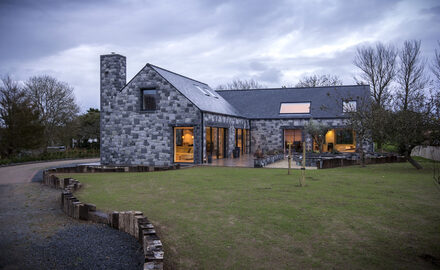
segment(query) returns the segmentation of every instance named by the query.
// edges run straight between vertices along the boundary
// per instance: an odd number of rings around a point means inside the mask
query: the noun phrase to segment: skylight
[[[214,93],[207,88],[204,88],[205,91],[209,93],[209,94],[215,98],[218,98]]]
[[[309,114],[310,112],[310,102],[304,102],[302,103],[281,103],[280,110],[280,114]]]
[[[204,89],[201,87],[197,85],[193,85],[198,89],[204,94],[208,96],[211,95],[205,90],[207,89]]]

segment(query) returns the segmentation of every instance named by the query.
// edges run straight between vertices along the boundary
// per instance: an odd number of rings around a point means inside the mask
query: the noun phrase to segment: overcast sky
[[[78,103],[83,111],[90,107],[99,108],[99,55],[114,52],[127,56],[127,80],[131,79],[146,63],[151,63],[204,82],[213,87],[237,78],[254,79],[270,87],[296,83],[301,76],[315,74],[332,74],[340,76],[345,84],[354,84],[353,77],[357,71],[352,63],[357,46],[372,44],[378,41],[400,45],[407,39],[421,40],[424,56],[431,59],[440,37],[440,0],[392,1],[383,0],[345,1],[330,0],[278,1],[274,0],[244,1],[199,1],[195,0],[155,1],[130,0],[118,1],[100,1],[84,0],[76,1],[44,0],[14,1],[0,0],[0,75],[10,74],[14,79],[22,81],[33,75],[49,74],[73,86]]]

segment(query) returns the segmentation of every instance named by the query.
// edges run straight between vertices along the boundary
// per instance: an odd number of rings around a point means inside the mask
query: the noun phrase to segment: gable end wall
[[[200,140],[195,139],[201,137],[201,115],[199,109],[150,67],[147,66],[134,77],[129,84],[110,101],[110,108],[105,107],[107,111],[103,111],[101,123],[101,164],[106,165],[133,165],[166,166],[173,164],[174,158],[174,141],[173,126],[180,126],[194,127],[194,156],[196,164],[200,162]],[[141,112],[141,89],[153,86],[157,88],[157,99],[158,109],[154,112]]]

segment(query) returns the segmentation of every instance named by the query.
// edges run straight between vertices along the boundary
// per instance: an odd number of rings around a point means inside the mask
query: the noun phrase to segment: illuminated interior
[[[174,127],[174,162],[194,162],[194,127]]]
[[[305,102],[303,103],[282,103],[280,107],[280,114],[296,114],[300,113],[309,114],[310,112],[310,102]]]
[[[354,131],[347,129],[330,129],[326,134],[325,138],[325,142],[323,145],[323,152],[330,152],[334,151],[345,152],[355,152],[356,148],[356,140]],[[314,141],[313,146],[315,151],[319,151],[319,145]]]
[[[207,127],[206,130],[206,156],[210,156],[214,159],[220,159],[225,157],[226,147],[227,133],[227,129],[223,128]]]
[[[240,152],[241,154],[245,154],[249,153],[250,141],[250,134],[248,129],[235,129],[235,147],[239,147],[240,148]]]
[[[302,150],[302,130],[298,129],[285,129],[284,132],[284,152],[288,154],[289,144],[291,144],[291,151],[294,152],[301,152]]]

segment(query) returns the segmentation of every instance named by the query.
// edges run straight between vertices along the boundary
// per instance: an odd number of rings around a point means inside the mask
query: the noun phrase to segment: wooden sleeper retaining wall
[[[71,178],[59,178],[52,173],[57,172],[67,172],[64,167],[57,169],[45,170],[43,173],[43,184],[58,189],[62,189],[60,200],[60,206],[64,213],[73,218],[81,220],[86,220],[98,223],[106,224],[115,229],[128,233],[137,239],[143,247],[144,259],[145,259],[144,270],[158,270],[163,269],[163,265],[164,253],[162,243],[152,223],[139,211],[130,211],[105,213],[97,210],[95,205],[81,202],[72,194],[83,186],[78,180]],[[71,169],[72,167],[67,167]]]

